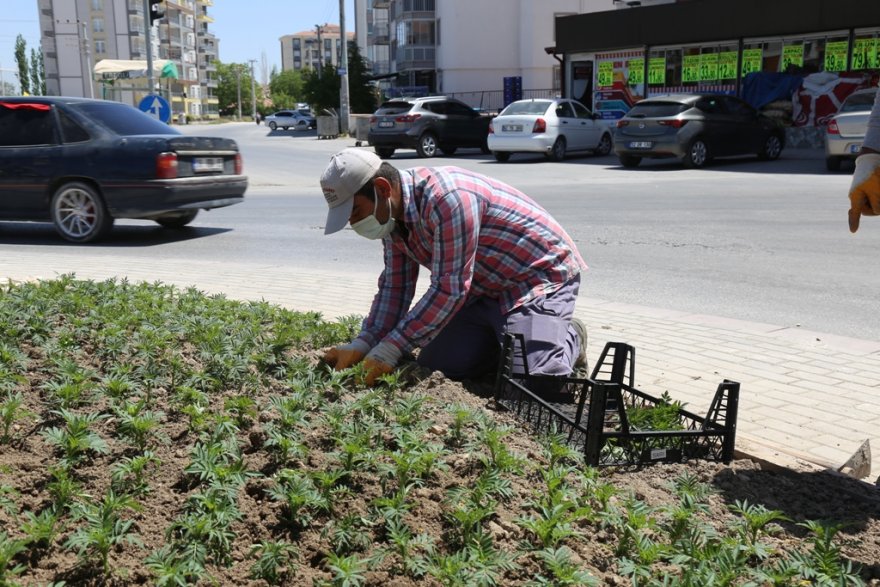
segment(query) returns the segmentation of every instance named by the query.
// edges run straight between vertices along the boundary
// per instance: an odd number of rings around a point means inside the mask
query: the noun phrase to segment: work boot
[[[587,365],[587,360],[586,353],[588,340],[587,327],[579,318],[572,318],[571,325],[577,334],[579,339],[579,352],[574,364],[574,368],[581,368],[586,369]]]

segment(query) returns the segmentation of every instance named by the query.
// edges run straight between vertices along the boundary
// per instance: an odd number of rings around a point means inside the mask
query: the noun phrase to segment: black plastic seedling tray
[[[658,406],[664,401],[634,387],[635,349],[626,343],[608,342],[589,378],[529,376],[521,335],[506,335],[495,386],[495,400],[498,405],[511,411],[532,430],[539,434],[554,432],[565,434],[569,442],[583,451],[586,464],[592,466],[636,466],[660,462],[682,462],[699,459],[728,463],[733,459],[740,383],[726,380],[719,384],[707,414],[703,417],[680,408],[677,415],[678,427],[674,430],[640,430],[631,425],[628,415],[633,409]]]

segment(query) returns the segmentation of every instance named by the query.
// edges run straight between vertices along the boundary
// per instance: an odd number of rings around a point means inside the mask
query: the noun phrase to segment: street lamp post
[[[235,70],[236,74],[237,96],[237,106],[238,120],[240,121],[242,117],[241,96],[241,79],[240,81],[241,73],[241,68],[240,64],[236,64]]]
[[[256,59],[249,59],[252,87],[252,118],[256,121],[257,108],[256,107],[255,77],[254,70],[254,64],[256,61]]]
[[[348,62],[347,51],[347,40],[345,24],[345,13],[344,8],[345,0],[339,0],[340,20],[341,49],[340,62],[340,117],[341,133],[346,134],[350,131],[349,92]]]

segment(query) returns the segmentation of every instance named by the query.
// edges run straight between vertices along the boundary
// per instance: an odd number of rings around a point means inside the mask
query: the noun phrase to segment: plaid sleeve
[[[871,148],[876,151],[880,151],[880,90],[878,90],[873,107],[868,120],[866,135],[863,142],[863,146]]]
[[[472,285],[482,212],[482,204],[475,194],[462,190],[454,190],[432,200],[432,207],[427,216],[426,228],[433,233],[433,250],[430,286],[423,296],[395,329],[385,339],[404,351],[426,345],[445,326],[464,303]]]
[[[370,312],[363,322],[361,332],[358,337],[368,343],[371,347],[376,345],[399,323],[406,313],[414,296],[420,265],[395,247],[389,239],[383,239],[385,268],[378,279],[378,291],[373,300]]]

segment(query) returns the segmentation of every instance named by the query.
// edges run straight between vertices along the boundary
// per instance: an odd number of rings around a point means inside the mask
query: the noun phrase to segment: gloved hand
[[[872,216],[880,215],[880,154],[874,153],[867,153],[859,156],[856,160],[856,166],[849,194],[851,205],[849,212],[849,229],[854,234],[858,229],[861,215]]]
[[[364,341],[360,339],[356,339],[351,342],[326,350],[321,360],[326,363],[338,371],[348,368],[360,362],[370,350],[370,346]]]
[[[381,342],[371,350],[364,360],[364,383],[368,386],[374,386],[380,377],[393,371],[402,354],[399,348],[387,342]]]

